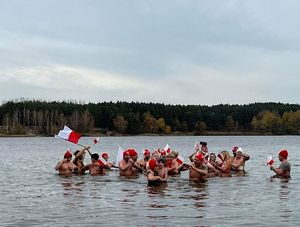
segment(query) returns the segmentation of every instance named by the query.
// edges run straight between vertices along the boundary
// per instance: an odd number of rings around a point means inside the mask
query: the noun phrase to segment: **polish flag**
[[[183,164],[184,160],[184,159],[179,153],[177,157],[177,161],[181,166]]]
[[[58,137],[60,138],[71,142],[77,144],[79,139],[81,138],[81,135],[73,131],[69,128],[66,126],[64,126],[63,130],[60,130],[57,136]]]
[[[98,143],[100,138],[98,137],[94,139],[93,142],[95,144],[97,144]]]
[[[168,144],[167,143],[164,149],[163,149],[166,153],[170,153],[171,151],[171,150]]]
[[[104,168],[107,164],[107,161],[100,157],[98,161],[99,165]]]
[[[121,160],[123,159],[123,155],[124,149],[122,149],[119,145],[119,147],[116,159],[116,164],[118,165]]]
[[[274,162],[275,161],[271,155],[268,155],[267,165],[268,165],[272,166]]]

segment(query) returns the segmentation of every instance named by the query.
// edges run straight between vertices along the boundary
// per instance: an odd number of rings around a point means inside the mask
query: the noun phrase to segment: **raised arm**
[[[194,155],[198,152],[196,151],[190,155],[189,158],[192,163],[193,161],[193,159]]]
[[[65,162],[65,158],[64,160],[58,162],[54,168],[55,170],[59,170],[64,162]]]
[[[120,161],[119,164],[119,169],[122,171],[124,171],[132,166],[132,162],[129,161],[127,164],[122,161]]]

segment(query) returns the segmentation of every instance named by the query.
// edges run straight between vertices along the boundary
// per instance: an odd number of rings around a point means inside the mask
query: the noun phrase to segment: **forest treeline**
[[[147,133],[169,134],[175,132],[192,133],[196,135],[203,134],[210,132],[238,133],[273,134],[300,134],[300,106],[295,104],[271,103],[256,103],[244,105],[236,105],[222,104],[210,106],[200,105],[169,105],[156,103],[128,102],[110,102],[92,103],[86,104],[73,101],[51,102],[36,100],[16,100],[5,102],[0,106],[1,134],[22,134],[31,133],[36,134],[51,135],[55,134],[66,125],[75,130],[82,133],[112,133],[132,135]]]

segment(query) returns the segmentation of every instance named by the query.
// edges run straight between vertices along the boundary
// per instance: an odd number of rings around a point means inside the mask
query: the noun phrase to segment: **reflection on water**
[[[167,189],[168,185],[166,182],[161,182],[163,183],[159,183],[154,185],[149,185],[148,183],[147,189],[148,193],[150,196],[154,194],[158,194],[162,196],[165,195],[165,190]]]
[[[188,171],[169,178],[168,183],[148,186],[147,178],[143,175],[131,178],[120,177],[118,171],[112,171],[107,174],[93,177],[89,175],[65,177],[57,175],[53,168],[61,156],[66,147],[66,142],[49,138],[20,138],[0,139],[0,147],[8,147],[9,152],[0,152],[0,158],[2,165],[0,172],[1,193],[0,214],[0,226],[36,226],[97,226],[101,225],[154,226],[174,225],[179,226],[266,226],[270,225],[279,226],[285,225],[296,226],[300,224],[300,205],[298,204],[300,187],[299,175],[300,157],[297,157],[297,150],[300,145],[300,140],[296,137],[210,137],[202,138],[207,141],[212,152],[228,146],[229,148],[238,143],[251,155],[251,159],[246,164],[247,173],[238,173],[228,177],[209,178],[206,182],[189,181]],[[186,160],[195,141],[200,139],[196,137],[124,137],[120,138],[103,138],[101,143],[97,149],[110,151],[113,161],[119,144],[123,147],[133,146],[140,151],[146,147],[163,147],[167,142],[171,146],[181,151]],[[289,149],[292,168],[292,178],[288,180],[270,178],[272,173],[265,164],[265,160],[268,154],[274,154],[283,146]],[[15,159],[15,154],[20,154],[22,159]]]

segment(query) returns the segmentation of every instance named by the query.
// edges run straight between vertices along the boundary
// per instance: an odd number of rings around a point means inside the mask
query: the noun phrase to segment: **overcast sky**
[[[162,0],[8,0],[0,0],[0,101],[16,99],[22,97],[33,99],[56,100],[80,100],[85,102],[122,101],[156,102],[171,104],[198,104],[202,105],[229,104],[246,104],[256,102],[270,102],[299,103],[300,83],[300,1],[296,0],[277,1],[273,0]]]

